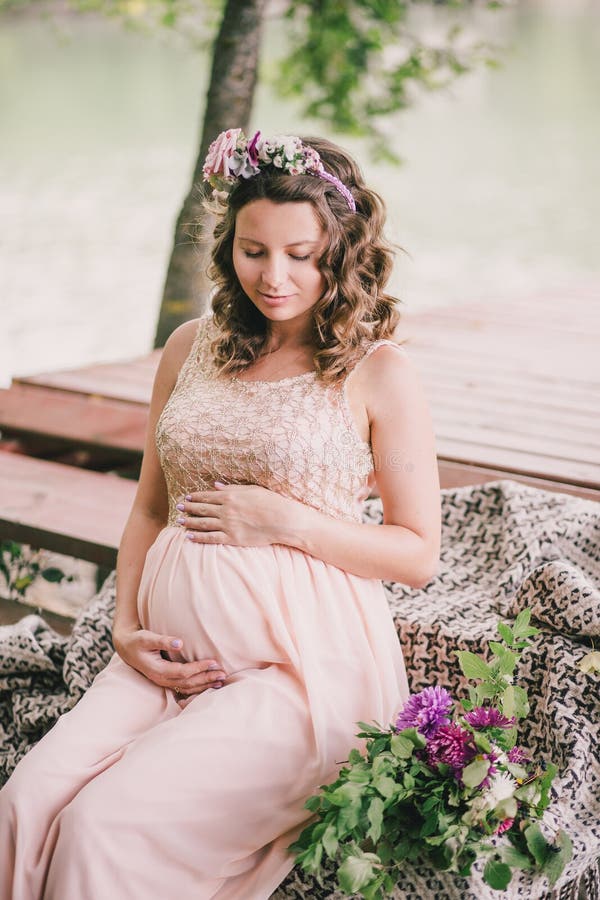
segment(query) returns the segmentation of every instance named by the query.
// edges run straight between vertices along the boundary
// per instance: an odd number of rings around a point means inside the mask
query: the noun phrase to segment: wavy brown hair
[[[236,217],[239,210],[254,200],[267,199],[275,203],[310,202],[329,239],[318,263],[327,287],[313,309],[314,363],[319,377],[328,384],[337,381],[351,368],[366,341],[392,337],[400,317],[396,307],[397,299],[384,292],[393,264],[393,250],[383,235],[385,207],[381,197],[366,186],[358,165],[344,150],[323,138],[303,137],[302,142],[318,151],[326,170],[348,187],[355,200],[356,212],[351,211],[342,194],[329,181],[310,175],[288,175],[271,166],[249,179],[240,179],[234,186],[223,207],[211,207],[218,215],[208,274],[217,286],[212,301],[213,318],[221,333],[213,342],[212,349],[219,371],[236,374],[250,365],[261,355],[267,340],[267,321],[242,290],[233,266],[233,245]]]

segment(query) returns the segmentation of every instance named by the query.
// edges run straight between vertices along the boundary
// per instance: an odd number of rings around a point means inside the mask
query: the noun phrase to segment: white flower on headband
[[[304,145],[298,136],[282,135],[263,139],[259,130],[249,141],[240,128],[223,131],[211,144],[203,168],[204,179],[219,193],[229,190],[239,178],[249,179],[267,167],[272,166],[284,173],[291,175],[309,174],[323,178],[333,185],[344,197],[349,207],[354,212],[356,208],[354,198],[349,190],[337,177],[326,172],[318,153],[314,148]]]

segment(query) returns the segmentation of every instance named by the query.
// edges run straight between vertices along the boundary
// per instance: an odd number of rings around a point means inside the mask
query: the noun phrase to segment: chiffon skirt
[[[287,848],[312,818],[303,802],[323,784],[334,779],[352,747],[365,748],[356,736],[358,720],[389,726],[408,693],[402,654],[381,581],[351,575],[298,550],[281,545],[241,547],[196,544],[185,539],[182,527],[166,526],[148,551],[138,594],[138,611],[143,627],[182,638],[183,648],[172,653],[173,660],[216,659],[228,675],[224,687],[179,700],[171,690],[155,685],[115,655],[84,696],[21,761],[0,794],[0,900],[147,900],[152,897],[186,900],[266,900],[294,866],[294,858]]]

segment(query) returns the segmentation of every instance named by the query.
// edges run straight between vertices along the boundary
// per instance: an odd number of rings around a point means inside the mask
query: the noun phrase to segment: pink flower
[[[499,836],[510,829],[514,823],[514,818],[507,818],[500,823],[497,828],[495,833]]]
[[[238,140],[242,134],[241,128],[229,129],[221,133],[211,144],[203,168],[203,173],[206,180],[212,175],[220,175],[228,177],[230,174],[228,163],[237,147]]]
[[[465,714],[464,718],[471,726],[477,730],[489,727],[502,728],[508,728],[513,726],[515,722],[514,716],[509,719],[502,715],[495,707],[486,707],[480,706]]]
[[[257,149],[257,145],[261,134],[258,130],[253,137],[248,145],[247,150],[248,156],[250,163],[254,166],[258,166],[259,161],[259,157]]]
[[[522,765],[530,762],[531,760],[523,750],[517,746],[515,746],[509,750],[507,756],[510,763],[518,764]]]
[[[478,753],[471,733],[456,723],[452,723],[447,725],[443,725],[438,728],[426,747],[429,765],[435,765],[441,763],[451,766],[457,776],[465,766]]]

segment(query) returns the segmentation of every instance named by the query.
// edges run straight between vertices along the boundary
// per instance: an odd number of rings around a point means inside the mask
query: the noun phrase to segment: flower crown
[[[218,192],[227,193],[239,178],[249,179],[272,165],[283,173],[294,175],[310,174],[328,181],[343,195],[351,211],[356,211],[355,201],[349,189],[335,176],[326,172],[318,152],[311,147],[303,144],[299,137],[283,135],[270,138],[263,138],[258,130],[249,141],[240,128],[222,131],[211,144],[203,168],[204,179]]]

